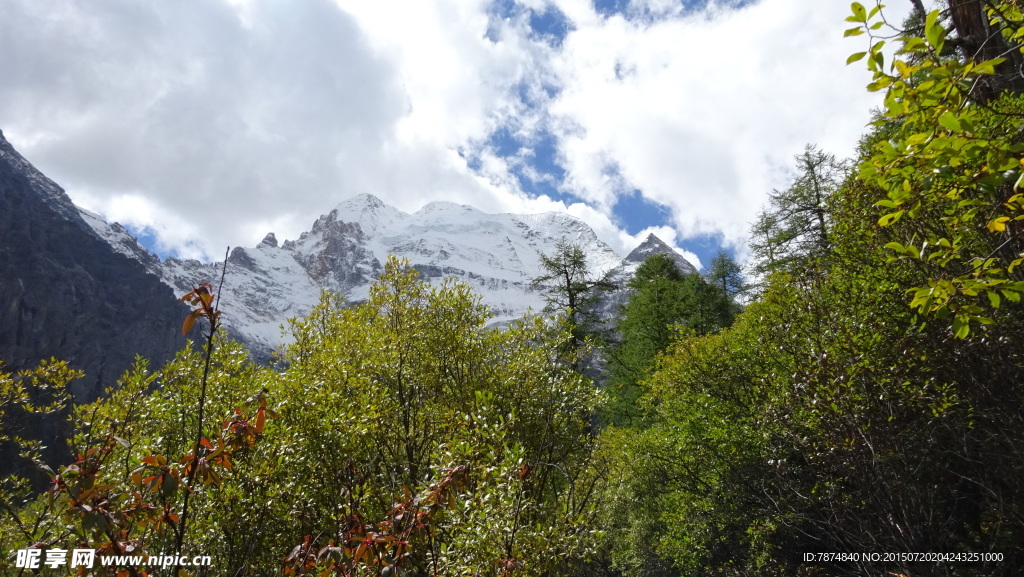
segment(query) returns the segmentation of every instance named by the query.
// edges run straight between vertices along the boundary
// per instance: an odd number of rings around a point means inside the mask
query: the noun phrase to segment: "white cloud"
[[[343,198],[368,191],[409,212],[432,200],[463,202],[490,211],[564,210],[588,221],[605,241],[625,253],[647,235],[629,235],[613,224],[616,195],[638,187],[647,198],[673,208],[677,229],[657,228],[668,243],[696,233],[721,232],[729,242],[740,242],[756,207],[807,141],[842,154],[850,150],[875,100],[863,91],[866,75],[842,64],[857,45],[841,39],[846,5],[798,0],[764,0],[743,10],[684,17],[663,0],[646,0],[642,24],[598,15],[589,0],[528,0],[533,9],[556,6],[575,26],[558,49],[530,35],[526,16],[497,19],[485,0],[354,1],[192,0],[156,4],[128,0],[54,1],[9,0],[0,4],[0,127],[21,152],[90,209],[127,224],[155,231],[164,245],[189,255],[220,258],[224,245],[253,245],[272,229],[281,239],[294,237]],[[558,135],[558,160],[568,171],[564,188],[587,202],[571,204],[525,195],[511,171],[529,157],[502,158],[487,147],[488,137],[500,126],[527,140],[548,129]],[[551,99],[541,86],[558,86],[561,91]],[[471,166],[456,150],[480,162]]]
[[[85,5],[69,2],[53,16],[50,7],[28,2],[4,3],[1,27],[12,48],[1,66],[6,78],[13,67],[19,80],[0,85],[0,122],[25,155],[76,197],[89,193],[103,215],[156,229],[165,243],[184,246],[184,240],[169,231],[191,230],[206,256],[220,257],[223,245],[259,241],[238,233],[252,222],[293,214],[308,222],[330,205],[332,195],[346,196],[376,185],[386,168],[380,152],[407,105],[394,81],[395,67],[370,49],[353,19],[324,1],[288,5],[272,2],[247,4],[244,23],[233,6],[200,0],[154,4],[115,0],[99,0]],[[161,210],[147,210],[129,199],[140,197]]]
[[[842,155],[850,154],[878,97],[863,90],[869,76],[857,66],[845,68],[845,56],[861,47],[842,37],[847,7],[839,3],[809,3],[795,0],[764,0],[739,10],[722,10],[657,21],[629,21],[620,16],[596,20],[573,0],[564,0],[565,13],[580,15],[576,31],[569,36],[554,65],[565,89],[550,107],[562,136],[559,148],[567,164],[571,191],[600,207],[609,207],[620,190],[640,189],[646,198],[670,206],[683,236],[721,232],[730,244],[740,244],[767,191],[786,185],[777,168],[791,165],[791,158],[809,141]],[[607,177],[611,168],[622,180]]]

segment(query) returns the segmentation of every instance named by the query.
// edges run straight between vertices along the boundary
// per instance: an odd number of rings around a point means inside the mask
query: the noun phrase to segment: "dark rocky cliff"
[[[39,172],[13,149],[0,131],[0,357],[8,371],[35,365],[39,360],[51,357],[67,360],[72,367],[85,371],[87,376],[73,384],[76,401],[88,401],[100,395],[104,387],[113,385],[139,354],[151,361],[151,366],[157,367],[185,345],[179,329],[187,311],[170,289],[139,262],[116,252],[88,226],[63,190]]]

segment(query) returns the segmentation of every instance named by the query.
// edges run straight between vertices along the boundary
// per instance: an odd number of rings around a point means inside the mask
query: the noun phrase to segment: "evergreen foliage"
[[[628,285],[630,292],[629,299],[620,312],[616,329],[618,340],[609,350],[609,378],[606,384],[610,399],[603,421],[617,425],[640,426],[644,422],[637,400],[641,392],[640,382],[651,372],[657,355],[666,350],[677,335],[684,333],[703,335],[719,330],[730,325],[737,311],[737,306],[717,280],[707,281],[697,274],[684,274],[679,271],[672,258],[665,254],[654,254],[641,263]],[[724,284],[731,287],[734,280],[728,280]],[[722,271],[729,267],[723,263]]]
[[[803,152],[795,157],[797,177],[789,188],[783,191],[774,190],[769,195],[768,206],[762,210],[751,230],[755,274],[763,276],[775,271],[781,271],[797,274],[805,271],[811,262],[826,257],[831,250],[831,212],[828,201],[845,179],[849,169],[848,165],[809,144]]]
[[[706,278],[709,283],[721,288],[721,291],[733,300],[743,297],[749,291],[750,287],[743,275],[742,267],[725,251],[720,251],[712,260]]]
[[[602,294],[617,287],[607,280],[594,277],[589,268],[582,246],[563,239],[556,244],[555,252],[551,255],[539,254],[541,265],[545,273],[531,280],[531,289],[543,293],[546,304],[544,313],[565,315],[570,334],[567,344],[570,353],[578,357],[587,339],[597,337],[602,333],[605,320],[598,317],[597,306]],[[578,361],[573,367],[580,368]]]

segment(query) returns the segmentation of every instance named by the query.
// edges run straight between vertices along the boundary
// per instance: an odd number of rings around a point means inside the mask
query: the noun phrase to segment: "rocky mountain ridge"
[[[390,253],[408,260],[424,279],[434,282],[453,276],[469,284],[491,309],[494,323],[505,323],[544,306],[540,296],[529,289],[530,279],[541,275],[540,253],[551,254],[562,239],[581,245],[588,256],[588,264],[595,274],[627,279],[649,251],[675,251],[653,236],[623,260],[582,221],[568,215],[554,212],[530,215],[485,213],[469,206],[435,201],[412,213],[404,213],[368,193],[347,199],[316,220],[298,239],[278,243],[275,233],[268,233],[259,246],[233,248],[227,260],[226,279],[221,301],[227,329],[261,355],[287,341],[279,328],[286,318],[304,314],[315,305],[324,289],[339,293],[347,302],[363,302]],[[179,292],[186,292],[196,282],[218,278],[223,264],[169,259],[161,265],[161,278]],[[681,267],[688,272],[696,272],[692,265],[677,255]]]
[[[390,253],[408,260],[424,279],[434,282],[453,276],[469,284],[490,308],[497,325],[544,307],[542,297],[529,289],[530,280],[542,274],[540,254],[554,254],[557,243],[564,240],[581,245],[587,256],[590,270],[624,286],[642,260],[655,252],[670,252],[684,272],[696,272],[692,265],[653,235],[623,259],[598,237],[585,222],[563,213],[522,214],[488,214],[470,206],[435,201],[412,213],[402,212],[368,193],[344,200],[318,219],[298,238],[280,243],[272,231],[255,247],[236,247],[229,252],[220,303],[225,327],[232,336],[246,343],[258,359],[269,359],[269,353],[288,340],[281,327],[288,318],[305,315],[319,300],[323,289],[338,293],[349,303],[364,301]],[[162,359],[184,344],[176,331],[184,314],[175,299],[203,281],[218,284],[224,264],[170,258],[163,261],[143,248],[125,228],[73,205],[62,189],[35,169],[5,141],[0,132],[0,176],[19,179],[20,194],[45,207],[54,226],[72,232],[76,240],[65,241],[92,251],[75,257],[81,264],[112,261],[125,270],[85,282],[67,270],[51,270],[46,282],[52,286],[66,286],[68,293],[85,291],[100,303],[112,292],[102,288],[116,286],[118,298],[134,295],[131,306],[96,314],[146,317],[142,324],[157,334],[170,335],[158,346],[136,348],[125,342],[126,350]],[[30,239],[10,237],[13,224],[0,245],[0,257],[18,253],[33,254],[36,260],[49,261],[51,252],[68,251],[68,247],[34,244]],[[24,291],[11,290],[18,273],[13,272],[4,280],[1,305],[17,314],[0,317],[2,330],[22,330],[14,317],[24,314]],[[89,322],[74,297],[48,296],[45,307],[66,309],[81,322]],[[13,358],[26,360],[25,347],[35,347],[40,354],[75,357],[78,352],[38,344],[24,345]],[[21,214],[12,209],[4,213],[11,220],[26,224],[41,220],[34,212]],[[61,323],[52,319],[32,330],[41,333],[55,333]],[[622,290],[605,303],[610,315],[626,297]],[[12,337],[0,334],[0,358],[10,357],[12,348],[1,346]],[[145,310],[159,310],[159,324],[141,312]],[[82,335],[66,334],[64,341],[82,341]],[[107,383],[113,382],[108,371],[102,371]],[[147,344],[147,338],[137,334],[137,342]]]
[[[158,365],[169,358],[186,343],[177,329],[187,311],[176,301],[173,290],[151,272],[160,262],[135,242],[114,245],[110,239],[131,238],[122,227],[103,224],[107,237],[97,232],[90,219],[102,222],[97,216],[81,212],[59,186],[37,170],[14,149],[0,131],[0,358],[6,371],[28,368],[51,356],[68,361],[71,367],[85,371],[87,377],[72,383],[76,400],[92,400],[102,393],[102,387],[112,385],[140,354]]]

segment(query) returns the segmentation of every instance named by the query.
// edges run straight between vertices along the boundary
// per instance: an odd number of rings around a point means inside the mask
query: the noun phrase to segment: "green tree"
[[[643,422],[637,400],[642,391],[637,382],[643,379],[653,364],[655,356],[666,348],[679,330],[679,324],[686,317],[685,278],[669,255],[656,254],[649,257],[641,264],[628,284],[630,295],[618,316],[616,328],[618,335],[617,341],[608,351],[609,378],[606,386],[610,399],[602,418],[605,423],[621,426],[640,426]]]
[[[968,42],[1002,41],[1019,59],[1022,15],[1016,2],[958,2],[922,17],[920,28],[895,33],[902,46],[887,69],[880,36],[885,26],[881,10],[853,3],[850,35],[869,34],[869,49],[850,58],[865,58],[876,75],[871,90],[887,90],[884,114],[862,143],[858,177],[837,179],[825,197],[824,212],[807,211],[805,244],[786,244],[800,235],[772,236],[788,229],[791,211],[767,210],[761,220],[762,262],[776,264],[757,297],[730,328],[716,334],[679,338],[657,361],[640,401],[650,424],[642,431],[605,430],[601,438],[622,474],[615,483],[620,496],[611,519],[618,546],[612,549],[613,564],[634,575],[643,573],[643,542],[683,574],[770,575],[1016,575],[1024,562],[1013,543],[1024,533],[1021,483],[1024,453],[1017,440],[1024,432],[1019,408],[1024,401],[1024,365],[1017,354],[1024,322],[1020,304],[1017,184],[1020,174],[1022,105],[1018,89],[996,90],[1004,61],[961,50]],[[998,563],[925,567],[900,560],[885,562],[853,557],[824,565],[790,555],[791,551],[919,550],[1013,550]],[[986,16],[973,40],[958,24],[956,38],[942,25],[966,9]]]
[[[543,312],[565,314],[570,331],[570,337],[566,344],[573,355],[579,355],[588,336],[593,337],[600,332],[603,321],[597,313],[597,305],[603,292],[615,289],[614,285],[606,280],[594,277],[588,266],[586,256],[582,246],[563,239],[556,244],[554,253],[550,255],[539,254],[543,274],[531,280],[531,288],[542,293],[547,302]]]
[[[302,462],[286,485],[296,487],[314,477],[326,481],[306,490],[311,515],[300,533],[340,541],[344,535],[335,516],[339,506],[351,511],[357,507],[337,495],[356,495],[365,515],[386,519],[396,494],[426,490],[445,470],[466,466],[467,490],[453,498],[454,508],[438,516],[428,533],[416,535],[403,571],[414,575],[486,572],[503,563],[529,575],[563,570],[593,546],[589,503],[596,478],[590,466],[590,420],[599,397],[592,385],[570,367],[578,361],[558,345],[570,337],[567,331],[535,317],[499,330],[486,327],[490,314],[466,285],[451,281],[430,287],[406,264],[391,259],[366,304],[339,309],[326,300],[310,316],[294,324],[295,343],[286,358],[293,359],[286,377],[291,396],[300,395],[302,403],[281,411],[283,420],[295,418],[303,440]]]
[[[1007,352],[1018,347],[1024,316],[1015,301],[1005,298],[988,324],[959,340],[945,323],[927,322],[905,303],[944,263],[909,257],[892,259],[894,238],[913,230],[940,233],[955,215],[965,218],[973,205],[957,199],[922,201],[917,210],[878,202],[892,197],[882,183],[909,182],[911,188],[943,177],[943,169],[909,156],[879,166],[864,180],[849,178],[829,197],[827,274],[771,274],[759,295],[732,327],[717,334],[680,338],[658,360],[640,402],[647,409],[648,427],[642,431],[609,431],[603,438],[623,461],[612,469],[627,471],[616,481],[623,497],[613,521],[624,545],[612,554],[621,566],[639,567],[638,543],[653,542],[655,552],[685,574],[832,574],[1015,575],[1024,562],[1011,543],[1023,531],[1020,492],[1024,453],[1015,441],[1024,431],[1018,408],[1024,400],[1024,363]],[[889,563],[853,558],[824,567],[789,555],[789,551],[845,551],[923,548],[958,550],[1015,549],[1002,563],[927,569],[899,560]],[[863,141],[861,164],[888,149],[904,133],[905,116],[878,125]],[[916,149],[923,156],[946,148],[947,142],[932,143]],[[964,227],[963,248],[986,237],[988,230],[971,239]],[[958,166],[977,175],[981,167],[959,159]],[[642,529],[661,524],[663,532]]]
[[[849,171],[849,165],[811,145],[807,145],[804,152],[795,156],[797,176],[791,186],[783,191],[775,190],[769,195],[768,206],[762,210],[751,230],[752,236],[751,246],[755,260],[754,272],[762,276],[774,271],[798,273],[804,270],[813,262],[829,254],[831,245],[829,200],[845,179]]]
[[[173,551],[181,532],[186,554],[211,554],[215,574],[280,575],[365,575],[565,574],[595,550],[594,501],[604,473],[593,460],[591,422],[601,397],[591,383],[568,367],[575,361],[560,346],[569,336],[566,328],[534,317],[501,329],[487,328],[488,311],[464,284],[450,281],[431,287],[406,264],[391,258],[366,303],[346,308],[328,294],[309,316],[291,323],[294,338],[279,369],[254,365],[239,345],[224,341],[208,357],[189,348],[158,372],[141,364],[103,399],[75,411],[74,462],[53,472],[52,490],[25,505],[7,500],[5,547],[16,549],[40,542],[55,546],[95,547],[102,555]],[[195,452],[199,399],[204,390],[208,427]],[[9,389],[16,403],[23,395],[0,374],[0,394]],[[185,493],[190,494],[188,527],[180,523]],[[120,567],[129,574],[142,574],[139,568]]]
[[[616,326],[617,342],[609,351],[610,378],[607,385],[611,397],[604,420],[620,426],[641,426],[643,421],[637,401],[642,389],[640,383],[651,371],[657,355],[668,348],[672,341],[682,332],[701,334],[711,333],[730,325],[736,312],[736,306],[721,285],[710,283],[697,274],[682,274],[668,254],[656,254],[649,257],[641,264],[628,284],[630,296],[620,312]]]
[[[658,360],[640,399],[648,423],[643,430],[608,430],[601,435],[617,459],[619,508],[610,523],[620,546],[614,557],[621,566],[645,567],[644,547],[667,560],[684,574],[783,575],[820,570],[820,564],[804,563],[788,551],[855,551],[870,547],[944,547],[960,550],[1006,547],[1020,525],[1012,519],[1023,503],[1011,496],[1016,489],[1000,481],[1024,467],[1022,451],[1011,447],[1020,423],[992,402],[998,397],[1017,403],[1023,393],[1016,384],[1022,364],[1003,358],[1002,345],[992,350],[978,343],[958,344],[935,330],[921,335],[910,323],[911,312],[900,303],[899,278],[907,271],[890,271],[878,255],[871,270],[836,265],[827,277],[810,282],[776,275],[761,298],[750,305],[733,326],[717,334],[679,338]],[[911,564],[831,563],[828,574],[859,575],[887,572],[911,574]],[[963,575],[1014,574],[1018,562],[959,568]],[[957,359],[972,359],[970,366],[956,367]]]
[[[736,299],[743,296],[750,288],[743,275],[742,267],[725,251],[720,251],[712,260],[706,275],[707,282],[721,288],[722,292],[732,299]]]
[[[22,544],[39,542],[49,531],[53,510],[45,504],[26,506],[40,490],[41,483],[38,468],[44,461],[45,446],[33,433],[33,429],[42,421],[58,422],[68,416],[72,398],[69,382],[82,376],[81,372],[70,369],[65,362],[52,359],[41,363],[37,367],[12,374],[4,371],[0,362],[0,448],[7,471],[0,482],[0,549],[10,552],[18,549]],[[14,572],[13,555],[6,555],[0,559],[0,573],[9,574]]]

